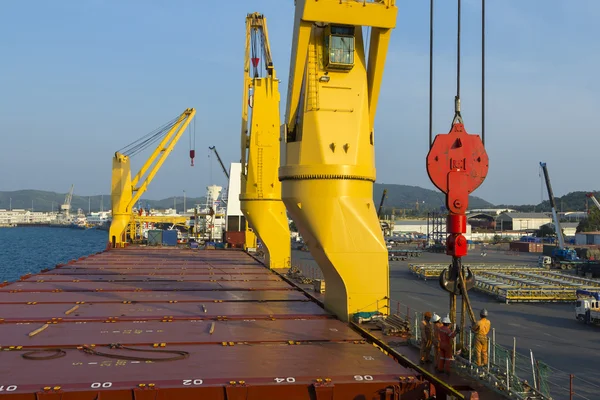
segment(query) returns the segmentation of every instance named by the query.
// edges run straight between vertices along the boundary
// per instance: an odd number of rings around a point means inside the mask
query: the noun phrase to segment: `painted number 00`
[[[285,378],[274,378],[275,382],[278,383],[286,382],[289,383],[293,383],[295,382],[295,378],[293,377],[289,377]]]
[[[370,375],[360,376],[362,375],[355,375],[354,378],[357,381],[372,381],[373,379],[374,378]]]
[[[10,391],[14,391],[18,388],[17,387],[16,385],[12,385],[6,386],[0,385],[0,392],[5,391],[12,392]]]
[[[195,379],[193,380],[189,379],[185,379],[187,380],[183,380],[183,385],[187,386],[192,385],[201,385],[203,384],[203,380],[201,379]]]
[[[112,382],[107,382],[99,383],[101,382],[96,382],[91,384],[91,388],[109,388],[112,386]]]

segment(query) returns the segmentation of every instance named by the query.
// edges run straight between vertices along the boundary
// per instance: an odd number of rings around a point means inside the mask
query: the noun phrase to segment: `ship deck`
[[[24,275],[19,281],[3,284],[0,290],[0,394],[22,399],[38,400],[45,396],[74,399],[134,398],[159,395],[164,397],[226,399],[276,399],[395,398],[419,399],[430,385],[418,371],[399,364],[397,360],[386,355],[347,324],[338,320],[324,310],[317,301],[242,251],[215,250],[157,249],[132,247],[104,252],[37,274]]]

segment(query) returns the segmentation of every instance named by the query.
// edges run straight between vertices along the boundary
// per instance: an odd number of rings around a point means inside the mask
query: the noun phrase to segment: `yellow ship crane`
[[[282,197],[310,251],[322,270],[327,284],[324,306],[345,321],[357,313],[389,313],[389,269],[387,253],[373,199],[373,184],[375,180],[374,123],[390,35],[396,23],[397,9],[394,0],[359,1],[353,0],[297,0],[284,133],[286,141],[285,160],[278,173],[282,184]],[[362,28],[370,30],[369,54],[367,60]]]
[[[249,225],[262,241],[265,248],[265,261],[270,268],[289,268],[291,256],[290,231],[285,206],[281,200],[281,184],[278,178],[278,168],[280,164],[280,122],[279,107],[280,97],[275,69],[272,60],[265,17],[258,13],[247,14],[246,23],[246,45],[244,71],[244,82],[242,102],[241,147],[241,162],[242,166],[240,204],[243,213]],[[254,240],[254,234],[246,229],[246,246],[251,247],[250,243]]]
[[[195,109],[189,108],[176,118],[159,128],[116,152],[113,158],[112,169],[112,190],[111,194],[112,210],[112,221],[109,231],[109,236],[112,247],[123,247],[134,233],[127,234],[127,230],[130,225],[135,225],[134,221],[140,221],[150,217],[134,216],[133,208],[143,194],[195,115]],[[130,158],[158,141],[160,141],[156,148],[132,180],[131,176]],[[165,222],[178,222],[181,218],[174,219],[166,216]],[[157,222],[157,217],[152,217],[152,222]]]

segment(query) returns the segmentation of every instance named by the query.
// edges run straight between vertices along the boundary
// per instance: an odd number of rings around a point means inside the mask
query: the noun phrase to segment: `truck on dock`
[[[576,305],[576,319],[587,324],[600,325],[600,292],[594,292],[586,290],[577,290],[576,294],[578,299]]]

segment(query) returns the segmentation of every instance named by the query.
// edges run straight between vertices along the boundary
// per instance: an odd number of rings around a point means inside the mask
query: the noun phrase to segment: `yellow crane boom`
[[[265,248],[265,261],[270,268],[289,268],[291,256],[290,231],[285,206],[281,200],[281,184],[278,178],[278,169],[280,162],[280,124],[279,107],[280,97],[277,78],[270,51],[266,19],[259,12],[246,15],[246,45],[244,71],[244,84],[242,100],[241,153],[242,168],[240,201],[241,209],[249,225],[262,241]],[[252,240],[253,233],[246,229],[247,243]],[[249,109],[251,109],[251,119],[249,122]]]
[[[394,0],[359,1],[353,0],[297,0],[284,133],[286,142],[285,160],[278,173],[282,184],[282,197],[310,251],[322,270],[327,284],[324,306],[345,321],[357,312],[373,313],[389,311],[389,269],[387,253],[373,199],[373,183],[375,179],[374,136],[374,122],[391,30],[395,27],[397,11]],[[363,28],[371,29],[368,61],[363,40]]]
[[[126,233],[127,228],[133,220],[133,207],[143,194],[195,115],[195,109],[189,108],[159,131],[145,137],[124,148],[123,152],[117,151],[113,157],[112,170],[112,189],[111,193],[112,211],[112,220],[109,232],[109,236],[112,247],[123,247],[128,240]],[[159,144],[137,173],[133,179],[131,178],[130,157],[160,139]]]

